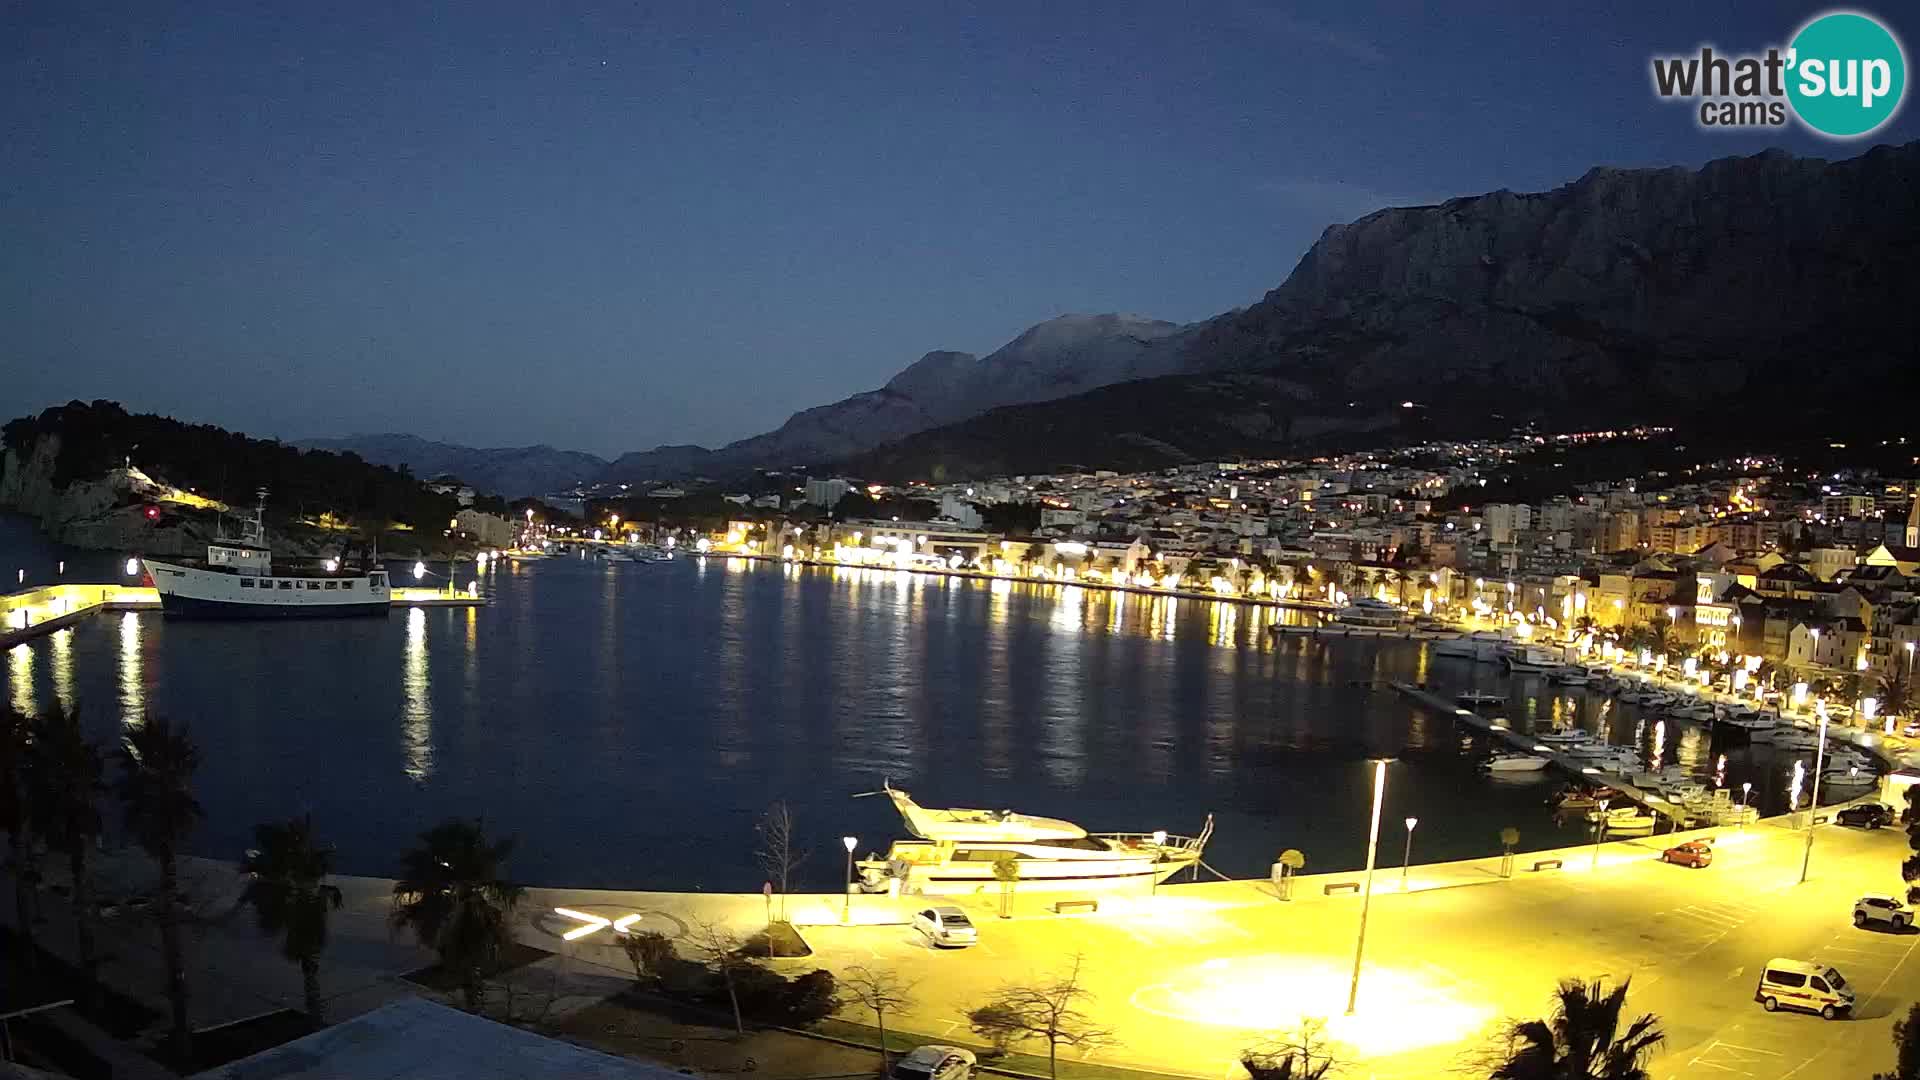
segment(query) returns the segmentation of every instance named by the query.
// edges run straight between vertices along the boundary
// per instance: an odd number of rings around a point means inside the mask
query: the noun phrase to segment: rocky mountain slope
[[[608,465],[604,459],[584,452],[560,450],[544,445],[514,448],[475,448],[427,440],[407,434],[383,434],[304,440],[295,444],[303,448],[355,453],[367,461],[396,468],[404,466],[417,478],[428,479],[444,474],[455,476],[481,492],[499,494],[509,499],[569,489],[578,484],[596,482]]]
[[[842,460],[896,438],[971,417],[994,407],[1054,399],[1118,382],[1164,374],[1178,369],[1183,326],[1131,315],[1063,315],[1035,326],[983,359],[963,352],[938,351],[927,353],[880,388],[797,413],[778,429],[704,453],[697,447],[662,447],[617,458],[604,477],[621,483],[675,478],[693,473],[720,476],[758,468]]]
[[[919,433],[861,456],[858,463],[874,472],[969,474],[1073,462],[1106,464],[1094,446],[1153,447],[1129,460],[1171,462],[1221,456],[1237,430],[1253,452],[1279,433],[1282,446],[1411,423],[1425,430],[1505,430],[1521,419],[1556,424],[1661,420],[1707,427],[1861,431],[1909,423],[1920,371],[1913,356],[1920,315],[1911,299],[1920,283],[1920,142],[1833,163],[1775,152],[1716,161],[1697,171],[1594,169],[1573,183],[1543,194],[1497,192],[1426,207],[1390,209],[1327,230],[1283,284],[1253,306],[1202,323],[1178,336],[1180,377],[1154,380],[1152,394],[1118,386]],[[1220,382],[1225,371],[1258,377],[1252,382]]]

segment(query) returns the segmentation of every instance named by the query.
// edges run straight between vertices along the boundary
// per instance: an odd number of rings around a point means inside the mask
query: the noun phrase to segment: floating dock
[[[161,611],[161,603],[157,590],[151,587],[104,584],[53,584],[0,596],[0,650],[49,634],[96,614],[120,611]],[[487,597],[434,589],[394,587],[390,592],[393,607],[478,607],[487,604]]]
[[[1659,795],[1637,788],[1625,777],[1600,771],[1565,754],[1541,751],[1539,742],[1530,735],[1495,726],[1486,718],[1471,710],[1460,707],[1422,688],[1405,683],[1394,682],[1389,684],[1397,691],[1423,705],[1452,717],[1460,723],[1486,734],[1492,739],[1527,754],[1547,758],[1554,767],[1581,782],[1603,785],[1618,792],[1621,796],[1665,818],[1679,828],[1688,827],[1693,817],[1684,808]]]

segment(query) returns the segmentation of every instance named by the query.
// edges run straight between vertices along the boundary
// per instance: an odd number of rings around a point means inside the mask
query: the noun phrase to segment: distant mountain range
[[[1754,430],[1905,430],[1920,377],[1913,346],[1920,325],[1920,142],[1831,163],[1776,151],[1716,161],[1701,169],[1596,169],[1553,192],[1496,192],[1419,207],[1387,209],[1327,230],[1284,282],[1255,305],[1188,326],[1123,315],[1069,315],[1038,325],[987,357],[930,352],[878,389],[793,415],[780,429],[714,450],[680,445],[620,456],[595,478],[631,482],[736,474],[756,467],[836,464],[859,475],[953,477],[1065,467],[1142,467],[1323,445],[1331,441],[1504,431],[1523,420],[1557,425],[1659,421]],[[538,491],[599,461],[583,453],[546,472],[558,451],[539,446],[522,451],[461,451],[495,463],[501,479]],[[427,464],[385,436],[318,443],[426,474],[449,470],[482,487],[484,474],[450,454]],[[516,454],[530,466],[506,468]]]

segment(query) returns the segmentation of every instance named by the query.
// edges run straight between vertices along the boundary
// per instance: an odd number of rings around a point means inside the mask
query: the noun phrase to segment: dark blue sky
[[[495,3],[92,3],[60,0],[0,7],[0,410],[8,415],[93,396],[285,438],[395,429],[483,446],[544,441],[608,454],[668,442],[719,442],[772,427],[792,411],[874,386],[930,348],[988,352],[1034,322],[1068,311],[1130,311],[1184,322],[1248,303],[1279,283],[1324,226],[1390,203],[1563,184],[1593,165],[1693,164],[1776,145],[1833,158],[1917,136],[1914,108],[1866,142],[1700,132],[1685,107],[1656,103],[1646,74],[1650,54],[1779,44],[1823,4],[1631,4],[1099,3],[637,4]]]

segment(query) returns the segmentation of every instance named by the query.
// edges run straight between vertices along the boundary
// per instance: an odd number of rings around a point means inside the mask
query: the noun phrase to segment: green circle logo
[[[1871,133],[1892,118],[1902,100],[1905,82],[1904,54],[1896,38],[1874,18],[1851,12],[1833,12],[1816,18],[1801,29],[1791,44],[1787,93],[1793,108],[1802,121],[1818,132],[1838,138],[1851,138]]]

